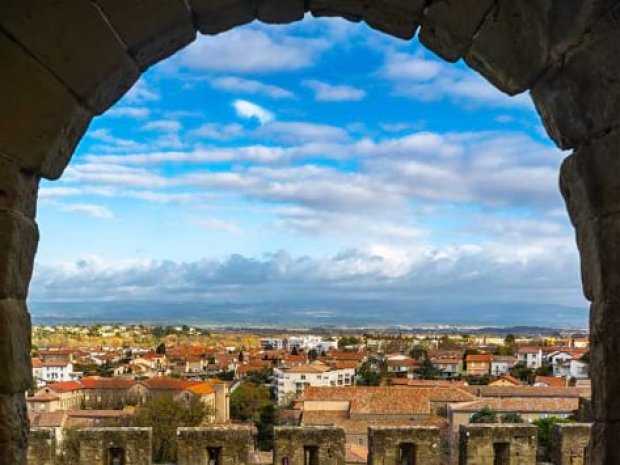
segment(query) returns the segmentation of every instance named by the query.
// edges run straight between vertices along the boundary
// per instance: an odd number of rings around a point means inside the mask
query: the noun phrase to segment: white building
[[[73,370],[73,364],[69,362],[40,362],[34,363],[33,361],[33,377],[38,387],[39,387],[47,383],[52,383],[76,380],[81,376],[81,373],[75,372]]]
[[[512,369],[516,362],[515,357],[509,356],[501,356],[493,355],[491,363],[491,376],[499,376],[509,374],[510,370]]]
[[[518,349],[517,355],[517,359],[518,363],[524,363],[528,368],[532,369],[536,369],[542,367],[543,363],[543,353],[542,348],[538,347],[522,347]]]
[[[322,337],[310,335],[306,335],[304,336],[293,336],[288,338],[288,350],[292,350],[294,347],[298,349],[303,349],[307,351],[317,348],[323,341]]]
[[[284,344],[282,339],[280,338],[261,338],[260,341],[260,345],[261,349],[265,350],[269,349],[270,350],[281,350],[284,348]]]
[[[588,371],[588,364],[580,360],[572,359],[566,361],[557,363],[553,365],[553,372],[554,376],[559,377],[563,377],[579,379],[587,379],[589,376]]]
[[[277,398],[279,403],[284,403],[303,393],[304,389],[309,386],[348,386],[354,384],[355,372],[355,368],[334,369],[318,360],[308,364],[289,368],[274,368],[274,385]]]

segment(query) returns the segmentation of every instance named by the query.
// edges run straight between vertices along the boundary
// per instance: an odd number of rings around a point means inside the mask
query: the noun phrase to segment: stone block
[[[20,47],[5,35],[0,32],[0,56],[2,56],[2,72],[0,76],[0,125],[0,152],[16,161],[24,168],[51,179],[59,177],[69,160],[76,145],[88,126],[92,115],[80,105],[74,97],[57,79]]]
[[[0,394],[0,465],[20,465],[26,463],[27,449],[27,438],[29,426],[25,397],[23,393],[8,395]]]
[[[111,454],[118,453],[122,456],[124,465],[152,465],[152,428],[142,428],[130,427],[118,428],[85,428],[78,431],[79,449],[79,465],[110,465]]]
[[[524,424],[470,424],[460,426],[459,435],[459,465],[494,465],[502,462],[502,457],[509,465],[536,465],[537,451],[536,426]]]
[[[257,15],[259,20],[266,23],[275,24],[283,24],[301,20],[303,19],[305,11],[305,0],[259,0],[257,7]]]
[[[552,443],[553,465],[586,465],[586,459],[589,454],[587,449],[590,441],[591,425],[588,423],[566,423],[554,425]]]
[[[404,462],[400,459],[403,453],[413,453],[411,460],[413,464],[440,465],[440,452],[441,446],[440,441],[439,428],[435,426],[414,426],[412,427],[369,427],[368,434],[369,448],[368,465],[399,465]]]
[[[561,149],[574,148],[594,136],[604,134],[609,128],[617,127],[620,120],[620,89],[617,83],[617,77],[620,73],[620,62],[617,58],[620,53],[620,2],[617,7],[597,23],[593,31],[586,36],[579,45],[571,49],[560,64],[552,69],[541,78],[532,89],[532,97],[548,133]]]
[[[585,297],[592,302],[620,302],[620,214],[612,214],[605,217],[585,221],[577,225],[576,230],[577,245],[580,253],[582,285]]]
[[[210,464],[210,459],[215,459],[212,455],[217,455],[217,460],[220,465],[248,465],[250,461],[250,449],[252,445],[252,429],[248,426],[230,425],[230,426],[196,427],[183,427],[177,429],[178,453],[177,461],[178,465]]]
[[[310,11],[314,17],[341,17],[350,21],[357,22],[361,21],[364,18],[365,0],[310,0]]]
[[[138,78],[140,73],[135,63],[126,52],[125,47],[100,11],[90,0],[58,0],[52,1],[20,0],[0,2],[0,25],[42,63],[82,101],[97,114],[102,113],[121,97],[133,84]]]
[[[28,288],[33,269],[34,258],[38,242],[38,229],[34,221],[20,214],[0,210],[0,298],[15,298],[26,299],[28,292]]]
[[[503,92],[512,95],[522,92],[532,86],[544,71],[550,59],[550,46],[548,38],[548,26],[545,11],[547,0],[535,0],[524,2],[516,2],[512,0],[498,0],[479,29],[465,58],[468,65],[477,71]]]
[[[191,10],[184,0],[95,0],[121,39],[126,45],[130,54],[134,59],[142,71],[154,64],[166,58],[193,41],[196,37]]]
[[[39,176],[22,168],[16,163],[7,158],[0,158],[0,211],[10,211],[19,213],[30,218],[34,218],[36,211],[37,196],[39,183]]]
[[[560,175],[560,189],[565,200],[571,220],[575,226],[585,221],[620,212],[620,130],[615,130],[600,138],[597,138],[583,144],[570,156],[566,158],[562,165]]]
[[[424,0],[375,0],[367,3],[364,13],[365,22],[372,28],[401,39],[409,40],[414,36],[422,18],[422,14],[426,1]]]
[[[0,394],[24,393],[32,384],[32,371],[30,354],[31,344],[31,325],[30,316],[23,301],[5,299],[0,301]]]
[[[56,437],[54,428],[36,427],[30,429],[28,437],[27,465],[55,465],[56,459]]]
[[[203,34],[217,34],[250,22],[256,19],[256,12],[252,0],[188,0],[196,18],[199,31]]]
[[[608,422],[620,422],[620,370],[618,370],[618,360],[620,360],[620,322],[620,302],[611,303],[603,302],[591,304],[590,315],[590,370],[592,382],[592,411],[595,421]]]
[[[442,0],[433,2],[427,7],[419,35],[420,42],[425,46],[447,61],[454,62],[463,56],[469,49],[475,34],[493,5],[495,0],[461,0],[457,2],[449,2]]]
[[[303,427],[275,427],[274,432],[274,465],[304,465],[309,462],[324,465],[345,465],[345,432],[341,427],[305,426]]]

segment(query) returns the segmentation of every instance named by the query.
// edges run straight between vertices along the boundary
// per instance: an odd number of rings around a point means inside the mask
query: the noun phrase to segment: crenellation
[[[559,423],[554,426],[553,432],[552,457],[554,465],[587,465],[591,428],[591,424],[577,423]]]
[[[535,465],[537,458],[537,432],[535,426],[524,424],[471,424],[467,425],[461,425],[459,433],[459,465]]]
[[[54,428],[38,427],[30,429],[28,440],[27,465],[55,465],[56,461],[56,448],[57,442]]]
[[[371,426],[368,430],[369,453],[367,465],[413,465],[417,464],[432,465],[439,465],[441,448],[440,439],[440,428],[433,426],[391,427],[379,427]]]
[[[338,427],[318,426],[306,426],[304,427],[275,427],[274,432],[274,446],[273,461],[274,465],[345,465],[345,445],[346,439],[344,430]]]
[[[123,427],[125,428],[86,428],[78,431],[79,449],[79,465],[152,465],[152,428]]]
[[[182,427],[177,429],[178,451],[178,465],[191,465],[205,463],[216,465],[248,465],[250,461],[250,452],[252,445],[252,428],[244,425],[228,425],[226,426],[194,427]]]

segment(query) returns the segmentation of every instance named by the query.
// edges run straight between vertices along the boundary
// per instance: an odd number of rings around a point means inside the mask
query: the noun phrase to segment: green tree
[[[507,334],[504,340],[505,345],[514,345],[516,341],[516,338],[514,334]]]
[[[316,360],[318,357],[318,353],[316,349],[311,349],[308,353],[308,358],[311,360]]]
[[[153,427],[153,462],[158,463],[170,463],[176,462],[178,445],[176,431],[178,427],[194,427],[203,425],[213,413],[203,402],[196,398],[192,398],[189,402],[175,401],[169,396],[160,396],[151,400],[137,411],[136,415],[128,419],[130,426],[143,427]]]
[[[511,375],[517,378],[522,381],[526,382],[530,384],[532,383],[534,376],[533,370],[528,368],[525,363],[521,362],[514,365],[510,372]]]
[[[552,440],[553,428],[556,423],[565,423],[569,421],[555,417],[548,417],[546,418],[539,418],[533,422],[537,429],[537,436],[539,460],[548,462],[551,461],[552,451]]]
[[[374,365],[369,361],[365,361],[360,367],[357,372],[357,384],[365,386],[379,386],[385,373],[385,369],[383,369],[379,366]]]
[[[441,376],[442,371],[434,364],[432,362],[428,357],[425,357],[419,370],[420,375],[422,379],[431,380],[436,379]]]
[[[524,423],[524,421],[522,417],[519,413],[505,413],[507,414],[503,414],[500,418],[501,423]]]
[[[260,413],[259,420],[256,424],[257,432],[256,440],[259,449],[265,451],[273,450],[273,435],[274,427],[277,423],[277,410],[273,403],[269,403],[263,407]]]
[[[417,344],[413,346],[409,352],[409,355],[413,358],[417,360],[424,358],[426,359],[428,356],[428,352],[426,347],[420,344]]]
[[[474,413],[469,421],[472,423],[497,423],[498,421],[497,416],[497,412],[487,407],[485,407],[480,410]]]
[[[238,355],[238,361],[239,363],[243,363],[244,362],[244,358],[243,351],[240,351]]]
[[[546,364],[536,369],[534,373],[535,376],[553,376],[553,370],[551,365]]]
[[[342,350],[349,346],[356,346],[360,344],[360,339],[354,336],[344,336],[340,338],[339,339],[337,344],[339,349]]]
[[[155,351],[157,354],[164,355],[166,354],[166,347],[164,342],[161,342],[157,347]]]
[[[230,401],[230,409],[231,417],[235,420],[246,422],[251,421],[255,422],[259,420],[259,414],[263,408],[271,403],[269,389],[262,385],[252,382],[246,382],[242,384],[232,393]]]
[[[291,355],[299,355],[299,352],[297,346],[293,346],[292,350],[291,351]]]

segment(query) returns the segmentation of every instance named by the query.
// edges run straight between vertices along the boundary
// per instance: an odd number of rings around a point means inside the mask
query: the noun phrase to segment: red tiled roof
[[[200,384],[200,382],[190,381],[175,378],[163,377],[157,377],[141,381],[140,384],[141,384],[152,390],[183,390],[195,385]]]
[[[579,400],[575,398],[523,398],[515,397],[513,398],[491,398],[451,405],[451,410],[467,412],[477,411],[485,407],[490,408],[498,412],[519,412],[528,413],[528,412],[569,414],[579,408]]]
[[[137,381],[131,379],[117,378],[109,378],[94,376],[90,377],[86,377],[81,379],[81,383],[84,389],[127,389],[137,384]]]
[[[80,390],[82,387],[82,383],[75,381],[69,381],[63,382],[55,383],[47,385],[48,388],[58,393],[70,392],[71,391]]]
[[[492,358],[492,354],[471,354],[466,356],[466,363],[491,363]]]
[[[567,383],[566,378],[562,377],[544,376],[536,376],[534,384],[543,384],[549,387],[566,387]]]

